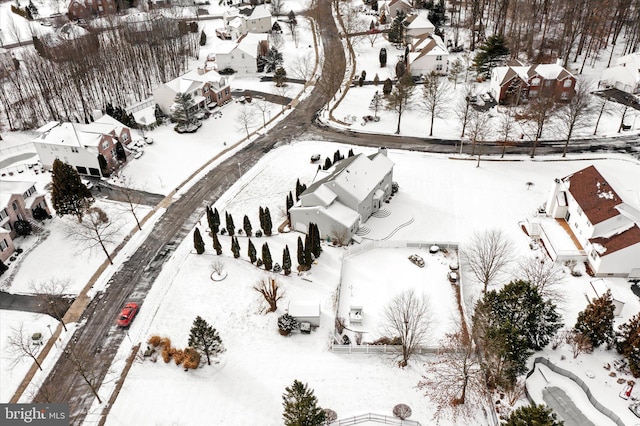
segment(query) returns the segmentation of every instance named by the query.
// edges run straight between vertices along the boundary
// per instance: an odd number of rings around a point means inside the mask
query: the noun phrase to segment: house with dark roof
[[[33,210],[37,208],[41,208],[48,214],[50,214],[50,210],[45,199],[45,195],[37,192],[35,186],[35,182],[15,181],[2,180],[0,183],[0,259],[5,263],[15,251],[14,239],[18,236],[14,224],[18,221],[33,221]]]
[[[565,221],[574,238],[581,244],[589,266],[596,276],[628,276],[632,269],[640,267],[640,207],[624,201],[611,185],[593,165],[563,178],[555,180],[545,207],[548,216]]]
[[[330,169],[326,175],[312,184],[299,196],[299,200],[289,211],[291,229],[306,233],[310,222],[317,224],[322,238],[339,238],[349,242],[361,224],[365,223],[370,216],[381,208],[383,202],[390,196],[392,188],[392,177],[394,163],[386,156],[386,149],[380,149],[379,152],[368,156],[361,154],[344,159],[338,162]]]
[[[570,101],[575,94],[576,77],[563,67],[557,64],[535,64],[528,66],[506,66],[493,68],[491,72],[490,89],[491,94],[500,104],[518,104],[524,99],[534,99],[539,97],[552,98],[556,101]]]

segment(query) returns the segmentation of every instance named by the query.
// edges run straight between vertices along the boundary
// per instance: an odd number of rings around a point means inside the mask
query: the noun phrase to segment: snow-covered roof
[[[256,33],[248,33],[240,39],[236,48],[244,52],[252,57],[257,57],[258,53],[258,45],[263,41],[268,41],[268,34]]]
[[[617,65],[603,71],[601,80],[606,82],[611,85],[614,85],[619,82],[634,89],[636,85],[640,83],[640,51],[632,54],[621,57],[616,61]]]
[[[254,19],[271,18],[271,14],[270,10],[267,6],[266,4],[262,4],[255,6],[250,16],[250,19]]]
[[[39,136],[32,140],[33,142],[67,146],[92,147],[97,147],[103,136],[113,132],[118,136],[125,126],[114,118],[106,114],[89,124],[52,122],[38,129]]]
[[[334,178],[335,183],[340,186],[357,200],[360,201],[364,200],[382,180],[392,169],[394,164],[388,157],[380,153],[376,153],[370,157],[361,154],[354,156],[352,161],[343,168]]]
[[[419,13],[406,17],[405,22],[409,24],[405,26],[408,29],[412,29],[416,30],[419,29],[423,29],[430,30],[432,33],[435,29],[435,26],[431,22],[424,14]]]
[[[563,80],[569,77],[573,77],[573,75],[563,67],[558,64],[540,64],[536,65],[532,65],[530,68],[529,73],[530,76],[538,75],[546,80],[550,80],[554,79],[559,80]]]
[[[301,301],[293,300],[289,302],[288,313],[293,317],[320,317],[320,303],[317,301]]]
[[[494,77],[500,86],[501,86],[509,82],[518,76],[526,85],[529,77],[528,75],[528,71],[530,67],[526,66],[504,66],[502,67],[496,67],[492,69],[492,80]]]
[[[440,37],[436,35],[427,35],[425,34],[418,37],[414,38],[413,44],[414,52],[409,52],[409,63],[412,63],[416,60],[424,56],[444,56],[448,55],[448,51],[445,46],[444,43]]]
[[[35,182],[21,181],[14,181],[2,180],[0,183],[0,209],[5,208],[8,204],[10,200],[13,195],[19,195],[21,196],[32,187],[35,185]]]

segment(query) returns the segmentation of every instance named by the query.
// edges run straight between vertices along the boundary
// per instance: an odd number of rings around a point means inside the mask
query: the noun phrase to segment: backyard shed
[[[592,300],[600,297],[608,291],[606,290],[611,290],[614,308],[614,314],[616,317],[621,315],[622,310],[625,303],[618,298],[617,298],[614,290],[608,284],[604,279],[598,279],[591,281],[587,291],[585,295],[590,303]]]
[[[318,327],[320,324],[320,303],[311,301],[290,301],[289,304],[288,311],[289,315],[295,318],[299,323],[308,322],[311,326]]]

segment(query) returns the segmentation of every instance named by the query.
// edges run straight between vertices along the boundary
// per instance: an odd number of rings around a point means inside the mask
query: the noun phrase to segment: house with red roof
[[[589,266],[595,276],[627,276],[635,268],[640,268],[640,207],[622,199],[612,186],[593,165],[560,179],[556,179],[552,187],[545,209],[548,216],[565,221],[576,240],[580,243]]]

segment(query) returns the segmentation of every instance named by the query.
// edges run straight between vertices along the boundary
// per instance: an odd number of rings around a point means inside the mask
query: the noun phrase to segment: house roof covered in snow
[[[528,74],[529,66],[505,66],[503,67],[495,67],[492,71],[497,80],[499,85],[502,86],[507,83],[511,81],[515,78],[519,78],[528,85]]]
[[[530,77],[537,75],[541,77],[546,80],[551,80],[555,79],[560,81],[573,76],[570,72],[560,65],[556,64],[538,64],[530,66],[529,73]]]
[[[598,171],[594,166],[590,166],[563,179],[569,182],[569,191],[591,223],[594,225],[621,214],[615,207],[623,202],[612,187]]]
[[[248,33],[240,39],[236,48],[244,52],[252,57],[257,58],[258,54],[258,45],[262,42],[268,40],[268,34],[256,33]]]
[[[601,256],[608,255],[615,252],[640,243],[640,227],[632,222],[630,227],[609,237],[600,237],[592,238],[589,240],[594,246],[599,245],[603,248],[603,252],[599,253]]]
[[[35,185],[35,182],[21,181],[14,181],[2,180],[0,183],[0,208],[3,208],[7,206],[10,200],[13,195],[22,195],[32,187]]]
[[[603,71],[602,78],[601,80],[605,81],[613,85],[617,82],[620,82],[633,88],[640,80],[640,52],[636,52],[622,57],[616,61],[616,65]]]
[[[448,55],[448,51],[445,46],[444,43],[440,37],[436,35],[426,35],[426,34],[414,39],[414,47],[415,51],[409,53],[409,61],[411,63],[420,58],[429,55]]]
[[[269,6],[265,4],[262,4],[255,6],[249,18],[254,19],[271,18],[271,13],[269,8],[266,6]]]
[[[289,315],[293,317],[320,317],[320,303],[317,301],[301,301],[293,300],[289,302],[288,311]]]
[[[423,14],[414,14],[409,16],[405,19],[404,23],[407,29],[411,29],[415,30],[422,29],[428,30],[432,32],[436,29],[432,22]]]
[[[104,115],[94,122],[89,124],[52,122],[38,129],[39,135],[33,142],[50,144],[55,145],[93,147],[97,147],[103,136],[113,132],[118,136],[125,126],[121,123],[108,115]]]

